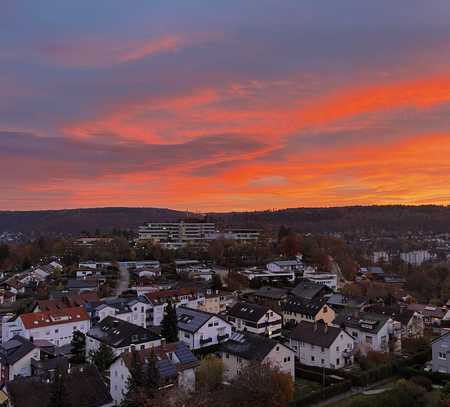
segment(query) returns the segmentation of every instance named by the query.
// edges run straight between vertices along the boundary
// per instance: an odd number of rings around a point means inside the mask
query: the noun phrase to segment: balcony
[[[229,338],[229,335],[228,334],[224,334],[222,335],[218,335],[217,338],[218,342],[221,342]]]
[[[200,345],[203,346],[207,344],[212,342],[212,338],[203,338],[205,339],[200,339]]]

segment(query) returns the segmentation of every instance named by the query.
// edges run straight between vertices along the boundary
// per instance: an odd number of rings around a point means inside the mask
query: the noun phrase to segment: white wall
[[[14,380],[15,377],[18,376],[26,377],[31,376],[31,359],[40,360],[40,349],[34,349],[14,364],[10,366],[9,373],[9,381]]]
[[[268,355],[264,358],[263,363],[270,363],[271,366],[278,367],[283,372],[291,375],[292,378],[295,379],[295,355],[293,351],[287,347],[281,344],[279,344],[270,351]],[[224,376],[226,380],[231,380],[244,368],[248,361],[234,355],[223,352],[222,357],[224,368]]]
[[[231,330],[231,325],[220,318],[212,316],[209,321],[200,328],[197,332],[193,334],[183,330],[179,329],[179,340],[187,344],[190,349],[198,349],[202,347],[206,347],[214,345],[219,343],[217,338],[219,334],[223,335],[227,334],[230,338],[232,329]],[[208,343],[202,345],[200,342],[201,338],[206,339],[211,337],[212,341]]]

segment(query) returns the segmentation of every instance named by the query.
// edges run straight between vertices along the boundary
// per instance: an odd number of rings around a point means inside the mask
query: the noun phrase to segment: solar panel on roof
[[[10,350],[21,346],[23,344],[17,340],[13,339],[11,340],[6,342],[2,344],[2,347],[6,350]]]

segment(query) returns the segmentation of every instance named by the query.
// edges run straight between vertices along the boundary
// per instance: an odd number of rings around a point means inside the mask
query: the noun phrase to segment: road
[[[118,279],[116,288],[115,293],[116,296],[120,295],[124,291],[128,290],[129,287],[130,275],[129,271],[127,267],[121,267],[119,268],[120,272],[119,279]]]

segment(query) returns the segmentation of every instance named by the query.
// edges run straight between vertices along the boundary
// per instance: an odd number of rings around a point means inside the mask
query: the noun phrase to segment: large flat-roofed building
[[[140,227],[138,231],[139,235],[139,240],[150,240],[155,242],[184,244],[189,243],[198,243],[204,241],[213,240],[216,232],[216,227],[214,223],[198,222],[189,222],[179,221],[181,222],[155,223],[148,223]]]

